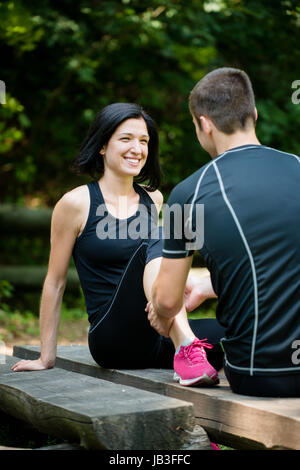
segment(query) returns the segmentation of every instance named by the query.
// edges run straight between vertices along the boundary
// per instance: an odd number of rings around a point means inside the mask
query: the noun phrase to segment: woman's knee
[[[162,257],[157,257],[155,258],[150,260],[145,266],[143,277],[143,283],[145,294],[148,300],[150,300],[152,287],[156,279],[159,272]]]

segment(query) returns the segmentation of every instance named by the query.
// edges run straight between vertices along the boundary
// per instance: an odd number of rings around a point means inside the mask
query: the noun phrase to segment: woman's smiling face
[[[149,135],[145,121],[141,118],[137,119],[128,119],[119,125],[105,146],[101,149],[100,153],[103,157],[104,161],[104,171],[110,170],[120,175],[137,176],[145,164],[148,154],[148,149]]]

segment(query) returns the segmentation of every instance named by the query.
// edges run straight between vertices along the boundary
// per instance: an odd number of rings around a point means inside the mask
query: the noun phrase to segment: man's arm
[[[175,317],[176,315],[182,307],[184,300],[184,295],[187,278],[192,264],[193,255],[188,257],[172,259],[173,258],[162,258],[160,270],[152,289],[152,301],[154,309],[157,315],[169,319]]]
[[[192,255],[191,257],[176,259],[162,259],[160,271],[152,289],[152,303],[148,302],[146,309],[151,326],[161,335],[168,337],[174,318],[181,308],[184,302],[186,310],[190,312],[207,299],[217,297],[213,289],[209,272],[199,279],[187,278],[192,262]]]

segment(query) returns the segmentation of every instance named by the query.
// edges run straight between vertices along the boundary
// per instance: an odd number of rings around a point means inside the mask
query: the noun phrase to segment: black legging
[[[145,309],[147,302],[143,286],[143,275],[146,264],[152,259],[161,256],[162,240],[144,241],[137,249],[130,259],[115,292],[109,302],[90,318],[91,323],[88,340],[91,354],[96,362],[103,367],[110,368],[173,368],[174,347],[172,341],[159,335],[151,326],[147,318],[147,313]],[[207,350],[207,357],[210,363],[219,371],[223,366],[223,352],[218,341],[224,336],[224,330],[215,319],[202,319],[200,320],[188,320],[195,335],[200,339],[205,339],[214,346],[212,350]]]

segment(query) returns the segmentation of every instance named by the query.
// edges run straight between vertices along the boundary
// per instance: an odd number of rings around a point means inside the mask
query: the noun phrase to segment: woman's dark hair
[[[91,125],[86,137],[81,146],[78,154],[73,161],[70,168],[78,174],[89,174],[92,178],[96,178],[102,175],[104,171],[104,163],[99,153],[102,148],[108,141],[119,125],[127,119],[133,119],[143,118],[146,124],[149,135],[148,154],[146,162],[139,175],[134,179],[138,183],[147,182],[148,190],[156,190],[160,185],[162,174],[159,161],[159,139],[157,127],[153,120],[139,105],[131,103],[114,103],[105,107],[99,112]]]

